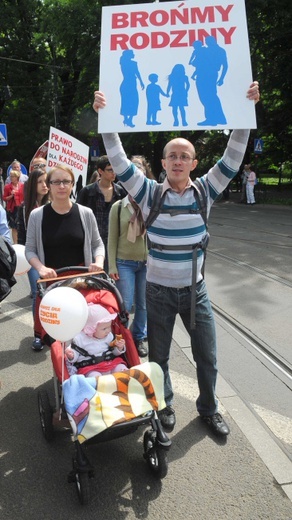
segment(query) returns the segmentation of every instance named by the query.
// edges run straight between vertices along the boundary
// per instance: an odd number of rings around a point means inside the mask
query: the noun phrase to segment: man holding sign
[[[157,362],[164,371],[166,408],[159,413],[162,424],[166,431],[172,431],[176,421],[173,406],[173,393],[169,370],[169,358],[172,336],[176,315],[179,314],[190,337],[193,357],[196,363],[199,389],[199,396],[196,403],[198,412],[206,424],[218,435],[227,436],[230,429],[219,412],[215,391],[217,375],[216,337],[214,319],[202,272],[204,261],[204,245],[208,237],[206,221],[203,214],[203,206],[205,201],[205,218],[209,216],[210,208],[217,196],[221,193],[236,174],[244,157],[249,135],[249,130],[233,130],[223,156],[204,176],[194,182],[190,180],[190,174],[197,166],[194,144],[180,137],[172,140],[166,144],[163,153],[162,165],[166,172],[166,177],[162,186],[162,202],[160,207],[148,229],[150,244],[147,266],[147,286],[146,291],[147,313],[147,328],[149,348],[149,360]],[[108,157],[119,179],[139,206],[146,221],[153,203],[157,183],[146,178],[142,172],[126,156],[118,135],[114,133],[102,134]],[[107,105],[103,92],[97,91],[94,95],[93,107],[96,112]],[[257,82],[253,82],[247,92],[247,98],[255,102],[259,100],[259,87]],[[199,204],[198,191],[203,202]],[[175,214],[171,215],[170,210],[175,208]]]

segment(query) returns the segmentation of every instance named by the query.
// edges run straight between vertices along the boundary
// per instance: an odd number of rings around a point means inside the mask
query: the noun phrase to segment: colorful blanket
[[[63,382],[64,402],[74,435],[81,443],[89,439],[115,424],[123,423],[153,410],[162,410],[166,405],[164,399],[164,376],[160,366],[153,362],[145,362],[121,373],[112,374],[98,377],[86,377],[82,375],[74,375]]]

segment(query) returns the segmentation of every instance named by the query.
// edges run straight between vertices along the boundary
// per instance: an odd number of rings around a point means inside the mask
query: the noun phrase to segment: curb
[[[220,402],[229,414],[245,436],[253,448],[269,470],[280,487],[292,503],[292,462],[281,449],[271,435],[268,430],[239,396],[224,378],[218,372],[216,394]],[[178,345],[183,353],[194,366],[195,366],[191,351],[189,337],[184,331],[175,324],[173,335],[173,339]]]

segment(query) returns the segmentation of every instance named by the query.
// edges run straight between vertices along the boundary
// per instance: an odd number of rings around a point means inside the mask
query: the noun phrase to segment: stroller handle
[[[58,275],[62,275],[56,278],[45,279],[41,279],[37,280],[37,289],[39,297],[42,299],[46,291],[48,281],[53,288],[55,284],[54,282],[58,282],[73,279],[75,279],[79,272],[81,276],[95,283],[97,289],[103,289],[108,290],[114,294],[118,304],[119,310],[119,314],[121,322],[125,325],[128,321],[128,315],[121,295],[114,283],[105,271],[102,270],[97,272],[89,272],[87,267],[83,266],[70,266],[61,268],[55,270]],[[74,272],[74,274],[68,275],[69,272]],[[68,274],[62,276],[65,271]]]
[[[82,273],[88,272],[88,267],[84,266],[66,266],[68,267],[63,267],[55,270],[57,274],[61,274],[64,272],[76,271]]]
[[[107,280],[108,276],[104,270],[97,271],[91,272],[88,271],[88,267],[82,266],[69,266],[61,268],[55,269],[56,274],[58,275],[62,275],[62,273],[66,273],[66,275],[62,276],[59,276],[51,278],[40,278],[37,280],[37,284],[45,284],[48,282],[53,282],[59,280],[70,278],[74,278],[77,274],[78,273],[85,275],[83,276],[89,275],[87,276],[94,275],[100,275],[105,278],[106,278]],[[74,274],[69,274],[67,273],[74,272]]]

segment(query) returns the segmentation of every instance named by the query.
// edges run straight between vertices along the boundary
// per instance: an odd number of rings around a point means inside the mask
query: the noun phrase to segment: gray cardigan
[[[90,263],[95,262],[95,258],[98,256],[105,256],[105,249],[101,238],[99,232],[95,217],[91,209],[78,204],[79,211],[81,220],[85,235],[84,240],[84,260],[85,266],[89,266]],[[44,206],[42,206],[33,210],[29,216],[25,248],[25,256],[28,261],[36,257],[45,265],[45,258],[42,237],[42,226],[43,210]]]

